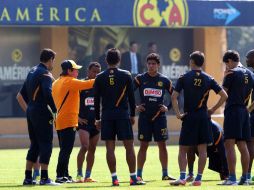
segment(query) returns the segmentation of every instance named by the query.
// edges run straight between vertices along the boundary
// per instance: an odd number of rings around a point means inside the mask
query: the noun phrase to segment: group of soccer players
[[[249,113],[253,111],[253,102],[248,108],[248,103],[251,97],[252,91],[254,87],[254,82],[253,73],[240,63],[240,57],[238,52],[231,50],[227,50],[222,58],[226,66],[226,70],[222,86],[221,88],[216,81],[207,74],[203,72],[201,68],[204,62],[204,55],[200,52],[195,52],[190,55],[190,64],[191,70],[179,78],[172,96],[173,107],[177,117],[183,121],[180,136],[179,145],[179,156],[180,178],[169,184],[174,185],[186,185],[186,169],[187,161],[186,156],[191,146],[197,145],[199,159],[197,176],[191,184],[195,186],[200,186],[203,172],[207,156],[207,145],[212,144],[211,131],[211,126],[208,122],[209,117],[226,101],[224,113],[224,137],[227,163],[229,172],[228,178],[221,185],[250,185],[250,173],[252,160],[250,160],[250,153],[253,159],[252,152],[248,150],[247,142],[253,145],[251,130],[253,130],[253,126],[250,123]],[[235,145],[236,143],[241,155],[242,175],[239,181],[237,181],[235,169],[236,165],[236,160]],[[207,102],[210,88],[220,95],[218,102],[212,107],[207,109]],[[184,90],[184,114],[179,111],[177,99],[181,90]],[[247,61],[248,65],[253,67],[253,50],[247,53]]]
[[[216,170],[221,174],[221,179],[226,179],[221,185],[248,185],[251,177],[250,175],[254,153],[253,147],[254,143],[254,111],[254,103],[247,107],[254,87],[254,77],[251,71],[241,65],[239,55],[236,51],[228,50],[223,57],[223,61],[226,65],[226,70],[222,87],[210,76],[202,70],[205,60],[204,53],[196,51],[190,55],[190,71],[180,77],[174,87],[168,76],[159,73],[160,61],[159,55],[155,53],[149,54],[146,59],[147,72],[136,75],[133,80],[130,71],[118,69],[121,61],[121,55],[119,49],[113,48],[108,50],[105,58],[108,65],[107,69],[101,72],[101,67],[99,63],[93,62],[88,66],[87,82],[76,79],[80,67],[73,60],[66,60],[61,64],[63,71],[62,75],[53,85],[53,97],[50,95],[49,72],[41,69],[33,69],[19,94],[24,99],[23,104],[33,107],[40,107],[50,119],[54,119],[58,134],[60,149],[57,170],[57,183],[73,182],[68,172],[69,159],[74,143],[76,127],[79,134],[81,145],[77,158],[77,177],[76,182],[96,182],[91,176],[97,142],[101,132],[101,139],[105,141],[106,147],[106,159],[111,174],[113,187],[119,185],[116,169],[115,146],[116,137],[123,142],[126,152],[126,158],[130,174],[130,185],[145,185],[142,174],[149,142],[153,139],[157,143],[159,150],[159,157],[162,169],[162,180],[173,180],[170,185],[185,185],[191,178],[191,185],[200,186],[203,172],[207,158],[208,145],[212,145],[211,155],[218,151],[220,169]],[[57,185],[49,179],[46,171],[52,149],[52,139],[51,134],[47,140],[47,148],[42,146],[46,139],[38,138],[42,134],[43,124],[37,122],[43,120],[43,117],[35,121],[36,117],[31,115],[35,112],[27,112],[29,132],[31,143],[27,158],[28,164],[26,170],[26,177],[23,184],[28,185],[33,184],[31,175],[32,165],[40,155],[42,170],[41,184]],[[168,137],[167,119],[165,114],[172,106],[163,104],[166,91],[171,95],[172,105],[178,119],[182,119],[182,125],[179,142],[179,152],[178,159],[180,171],[180,177],[176,180],[168,175],[168,155],[166,145]],[[211,116],[225,101],[224,140],[221,128],[211,120]],[[135,122],[135,111],[139,112],[138,125],[138,137],[140,144],[137,159],[134,151],[133,134],[132,126]],[[241,154],[241,160],[243,172],[239,182],[237,182],[235,171],[236,161],[234,144],[236,144]],[[212,108],[208,108],[207,101],[211,89],[221,97]],[[254,50],[247,53],[247,65],[254,68]],[[193,178],[193,164],[195,157],[195,151],[199,156],[197,176]],[[182,91],[184,99],[184,112],[179,111],[178,98]],[[140,102],[135,101],[134,90],[138,90],[140,97]],[[85,157],[87,162],[85,176],[82,170]],[[186,177],[187,158],[188,156],[189,175]],[[50,60],[52,65],[55,54],[51,52]],[[29,82],[33,83],[36,78],[37,84],[29,86]],[[41,99],[36,98],[41,91]],[[38,124],[41,128],[35,130]],[[46,161],[42,160],[47,154]],[[44,83],[39,84],[43,78]],[[79,110],[76,109],[79,102]],[[49,92],[46,96],[44,91]],[[46,105],[47,109],[41,108]],[[51,103],[53,98],[55,104]],[[43,65],[38,65],[44,69]],[[35,77],[35,72],[39,73]],[[72,82],[75,87],[71,86]]]

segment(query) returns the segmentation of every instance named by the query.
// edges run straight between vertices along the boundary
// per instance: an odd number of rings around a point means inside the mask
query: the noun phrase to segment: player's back
[[[116,68],[110,68],[106,70],[97,75],[95,82],[95,93],[99,93],[101,97],[102,103],[102,119],[128,119],[129,117],[128,106],[128,93],[133,93],[133,88],[131,76],[130,72]]]
[[[184,91],[184,111],[187,112],[195,111],[200,109],[203,108],[207,109],[207,101],[209,96],[209,92],[212,88],[217,94],[221,89],[217,83],[215,82],[213,78],[204,72],[200,70],[191,70],[179,78],[179,83],[178,88],[176,85],[176,89],[179,88],[179,84]]]
[[[44,107],[47,104],[44,98],[43,99],[43,94],[41,91],[42,86],[41,82],[43,75],[48,75],[48,72],[45,66],[41,64],[39,64],[31,69],[29,72],[25,84],[26,82],[26,86],[28,97],[29,106],[30,105],[37,104],[37,108],[38,106],[38,104],[42,104]]]
[[[225,109],[226,109],[234,105],[242,106],[246,106],[250,98],[254,83],[253,76],[252,72],[246,68],[242,67],[236,67],[236,68],[229,70],[226,74],[223,82],[223,86],[227,89],[228,97],[227,102],[226,100],[226,105]]]

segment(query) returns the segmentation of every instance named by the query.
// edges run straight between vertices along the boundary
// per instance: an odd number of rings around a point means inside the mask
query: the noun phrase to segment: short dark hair
[[[71,72],[75,69],[79,69],[83,67],[81,65],[77,65],[73,60],[65,60],[61,63],[62,73],[61,72],[60,76],[64,76],[68,75],[68,70],[72,71]]]
[[[67,76],[68,74],[68,70],[63,70],[60,74],[60,76]],[[73,70],[74,69],[70,69],[71,73]]]
[[[239,62],[240,60],[240,56],[238,52],[234,50],[228,50],[224,53],[223,57],[223,61],[224,63],[228,63],[229,61],[230,58],[233,62]]]
[[[157,62],[157,64],[160,64],[160,56],[158,54],[154,53],[150,53],[147,57],[146,59],[147,63],[149,60],[153,60]]]
[[[109,65],[115,65],[121,61],[121,54],[119,50],[115,48],[112,48],[108,50],[106,54],[106,60]]]
[[[94,67],[101,68],[101,67],[100,63],[96,62],[90,62],[90,64],[88,66],[88,70],[90,70]]]
[[[200,51],[194,51],[194,52],[190,54],[190,60],[192,60],[196,66],[201,67],[203,66],[205,59],[204,53]]]
[[[137,44],[137,42],[135,41],[131,41],[130,43],[130,47],[135,44]]]
[[[254,58],[254,49],[253,49],[249,51],[248,51],[246,55],[246,58],[251,59],[249,58]]]
[[[56,54],[54,51],[48,48],[46,48],[42,50],[40,56],[40,62],[45,63],[49,61],[50,59],[54,59]]]

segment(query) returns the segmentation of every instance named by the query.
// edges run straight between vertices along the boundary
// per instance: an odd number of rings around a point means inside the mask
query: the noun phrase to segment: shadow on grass
[[[202,182],[222,182],[224,180],[202,180]]]
[[[104,188],[102,189],[108,188],[112,188],[113,186],[107,181],[108,182],[103,181],[105,182],[93,183],[84,183],[83,182],[84,186],[73,186],[73,183],[72,186],[64,186],[64,188],[69,189],[73,189],[82,188],[80,187],[85,188],[97,188],[95,189]],[[130,186],[129,185],[130,181],[120,181],[120,185],[115,187],[118,188],[123,188],[132,187]],[[144,182],[149,183],[156,182],[156,180],[147,180]],[[146,185],[136,185],[135,187],[142,187],[144,186],[144,189]],[[168,185],[163,185],[160,187],[166,187],[170,185]],[[97,184],[101,184],[102,185],[97,185]]]
[[[103,189],[107,188],[111,188],[113,186],[107,185],[109,186],[104,185],[106,186],[83,186],[82,188],[86,188],[90,189],[88,188],[96,189],[103,188]],[[78,186],[74,187],[69,187],[67,186],[64,188],[69,189],[74,189],[79,188],[79,189],[82,187]],[[117,186],[117,188],[122,188],[120,187],[125,188],[127,187],[125,186]]]
[[[19,185],[7,184],[1,183],[0,185],[0,189],[3,188],[18,188],[27,187],[25,188],[29,187],[27,188],[31,187],[31,188],[36,186],[34,185],[26,185],[28,186]]]

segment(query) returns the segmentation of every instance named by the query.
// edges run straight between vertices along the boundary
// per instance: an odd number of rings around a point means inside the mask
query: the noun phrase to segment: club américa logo
[[[187,26],[188,24],[189,15],[188,6],[186,0],[135,0],[134,6],[133,9],[133,18],[134,26],[144,27],[146,26],[157,27],[161,26],[170,27],[174,27]]]

